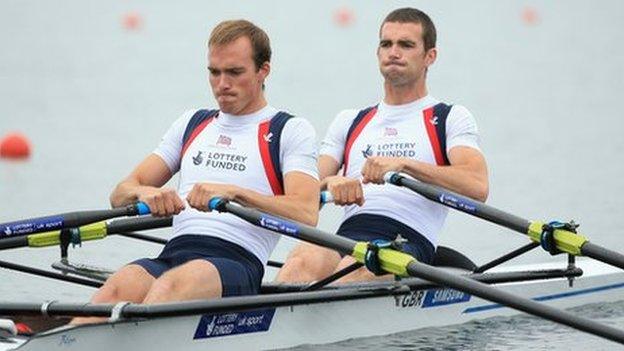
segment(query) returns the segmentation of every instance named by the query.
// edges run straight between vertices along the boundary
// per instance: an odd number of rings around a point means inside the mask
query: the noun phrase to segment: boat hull
[[[164,349],[181,350],[242,350],[283,348],[306,344],[332,343],[352,338],[386,335],[416,329],[465,323],[477,319],[514,315],[520,312],[450,289],[430,289],[413,291],[396,295],[372,297],[360,299],[268,308],[249,311],[125,321],[55,330],[39,334],[25,342],[19,349],[24,351],[77,350],[107,351]],[[624,272],[596,261],[579,260],[578,265],[584,272],[583,276],[575,279],[571,288],[566,278],[498,284],[494,285],[507,292],[534,299],[558,308],[567,308],[592,303],[624,300]],[[546,265],[514,267],[522,270],[551,268]]]

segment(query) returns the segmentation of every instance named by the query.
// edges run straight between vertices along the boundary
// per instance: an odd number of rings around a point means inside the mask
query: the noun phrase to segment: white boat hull
[[[283,348],[306,344],[330,343],[353,338],[376,336],[429,327],[454,325],[485,318],[518,314],[515,310],[493,304],[479,298],[448,289],[431,289],[398,296],[387,296],[345,301],[338,301],[272,308],[257,311],[210,315],[198,315],[112,323],[84,326],[42,333],[24,343],[18,349],[26,351],[81,350],[99,351],[144,350],[246,350]],[[529,297],[559,308],[567,308],[591,303],[624,300],[624,271],[594,261],[580,260],[577,264],[584,272],[583,276],[575,279],[571,288],[566,278],[499,284],[495,286],[505,291],[525,297]],[[543,264],[530,266],[512,267],[519,270],[554,268]]]

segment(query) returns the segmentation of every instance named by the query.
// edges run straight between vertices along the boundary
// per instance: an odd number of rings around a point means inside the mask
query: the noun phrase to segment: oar
[[[424,183],[404,176],[395,172],[388,172],[384,177],[385,182],[408,188],[430,200],[454,209],[497,224],[526,235],[534,242],[542,244],[542,236],[546,223],[537,221],[531,221],[503,211],[488,205],[434,185]],[[587,238],[581,235],[562,228],[554,228],[553,235],[556,247],[560,251],[577,256],[584,255],[620,268],[624,270],[624,255],[589,242]]]
[[[110,221],[102,221],[86,225],[71,229],[76,241],[85,241],[102,239],[108,235],[117,234],[137,230],[144,230],[168,227],[172,225],[172,217],[166,217],[159,218],[148,216],[144,216]],[[6,238],[0,239],[0,250],[12,248],[25,247],[46,247],[60,244],[60,240],[61,230],[47,232]]]
[[[135,239],[166,245],[167,239],[165,239],[132,232],[136,231],[154,229],[168,227],[172,226],[172,217],[159,217],[144,216],[139,217],[97,222],[73,229],[80,241],[85,241],[102,239],[109,235],[118,235]],[[0,250],[23,247],[46,247],[60,244],[60,230],[47,232],[6,238],[0,238]],[[281,268],[284,264],[277,261],[269,260],[266,265],[277,268]]]
[[[381,268],[386,272],[397,275],[418,277],[426,280],[480,297],[484,299],[581,330],[619,343],[624,344],[624,331],[587,319],[573,315],[567,312],[493,288],[485,284],[463,277],[420,263],[410,255],[391,249],[381,248],[378,252],[378,257]],[[353,256],[358,262],[363,263],[369,247],[367,242],[357,242],[344,237],[329,234],[312,227],[276,216],[267,214],[254,209],[246,208],[231,203],[221,198],[213,198],[209,203],[209,209],[233,214],[246,221],[260,227],[285,235],[332,249],[344,254]]]
[[[0,223],[0,239],[8,237],[12,237],[56,230],[67,228],[77,227],[91,223],[113,218],[125,216],[145,215],[150,213],[149,207],[145,203],[139,202],[128,206],[104,210],[79,211],[60,214],[50,216],[33,218],[14,222]]]
[[[104,221],[95,223],[77,228],[75,232],[79,237],[81,241],[101,239],[108,235],[121,234],[127,231],[155,229],[156,228],[169,227],[172,223],[172,217],[159,218],[148,216],[116,220],[108,222]],[[44,247],[60,244],[60,231],[52,231],[52,232],[33,234],[25,236],[12,237],[0,240],[0,250],[4,249],[22,247]],[[90,279],[86,279],[57,273],[4,261],[0,261],[0,267],[21,272],[68,282],[94,287],[101,287],[101,283]]]
[[[22,265],[0,260],[0,267],[11,270],[29,274],[53,279],[72,283],[90,287],[98,288],[102,286],[102,283],[91,279],[87,279],[79,277],[76,277],[59,273]]]

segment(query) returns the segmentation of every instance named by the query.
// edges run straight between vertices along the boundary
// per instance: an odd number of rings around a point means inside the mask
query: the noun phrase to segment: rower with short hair
[[[479,147],[478,129],[471,113],[462,105],[448,105],[429,95],[426,84],[427,71],[437,58],[435,26],[427,14],[414,8],[403,8],[391,12],[380,26],[377,54],[380,71],[384,79],[384,99],[377,104],[360,110],[346,110],[339,113],[329,128],[320,148],[319,167],[322,188],[330,191],[336,204],[345,206],[345,213],[337,234],[359,241],[394,240],[399,233],[404,240],[403,250],[426,264],[433,261],[439,233],[447,215],[447,208],[401,188],[384,184],[383,175],[390,171],[402,172],[421,181],[438,185],[467,196],[484,201],[488,193],[487,165]],[[277,277],[277,281],[311,281],[320,279],[355,262],[351,257],[340,258],[338,253],[310,244],[302,244],[293,250]],[[363,267],[344,277],[339,281],[368,280],[375,276]]]
[[[271,49],[269,39],[264,31],[248,20],[223,21],[213,29],[208,42],[208,60],[209,82],[220,109],[199,109],[188,111],[174,122],[155,151],[140,163],[128,177],[119,183],[111,195],[111,204],[116,207],[139,201],[146,202],[154,216],[173,216],[173,236],[158,257],[135,261],[116,272],[93,297],[93,303],[109,303],[123,300],[141,303],[156,303],[168,301],[210,298],[258,293],[266,264],[279,239],[277,234],[256,227],[232,215],[209,212],[208,203],[214,196],[223,198],[312,225],[316,225],[318,214],[319,184],[316,163],[315,133],[310,123],[268,105],[264,95],[264,84],[270,72]],[[162,186],[178,171],[180,175],[177,191]]]

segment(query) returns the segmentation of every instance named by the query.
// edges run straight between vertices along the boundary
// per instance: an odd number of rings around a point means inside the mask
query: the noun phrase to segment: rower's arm
[[[318,221],[319,199],[319,181],[310,175],[297,171],[287,173],[284,177],[284,195],[274,196],[270,196],[262,195],[252,190],[239,188],[234,195],[233,199],[237,202],[247,207],[254,207],[267,212],[307,224],[315,227]]]
[[[319,177],[321,181],[320,185],[322,190],[326,190],[327,186],[327,178],[331,176],[337,175],[340,168],[340,164],[332,156],[326,155],[320,155],[319,158],[318,163]]]
[[[439,186],[480,201],[484,201],[488,198],[489,189],[488,174],[486,162],[481,152],[473,148],[465,146],[457,146],[450,149],[448,153],[449,166],[437,166],[414,160],[408,159],[403,159],[402,172],[406,173],[421,181]]]
[[[358,110],[344,110],[339,112],[330,125],[324,138],[321,143],[319,151],[320,154],[318,160],[319,179],[321,180],[321,190],[327,190],[328,182],[332,182],[342,179],[342,182],[347,178],[337,175],[343,162],[345,147],[347,140],[347,133],[354,119],[358,115]]]
[[[171,172],[162,158],[154,154],[149,154],[132,172],[132,173],[119,183],[110,195],[110,202],[113,207],[120,207],[138,201],[142,195],[149,192],[153,192],[164,185],[172,176]]]

